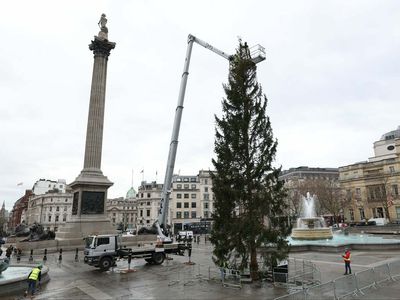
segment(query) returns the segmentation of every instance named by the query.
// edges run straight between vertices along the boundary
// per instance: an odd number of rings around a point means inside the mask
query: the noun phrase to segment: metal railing
[[[356,296],[365,295],[367,289],[375,289],[380,287],[383,282],[392,281],[396,281],[399,276],[400,278],[400,260],[384,264],[349,275],[339,277],[329,282],[308,287],[303,287],[303,289],[274,299],[277,300],[313,300],[311,299],[338,300],[351,296]]]

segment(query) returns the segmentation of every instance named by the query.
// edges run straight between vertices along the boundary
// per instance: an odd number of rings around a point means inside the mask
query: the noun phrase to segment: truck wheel
[[[165,254],[161,252],[155,252],[154,254],[153,252],[152,258],[153,262],[155,265],[159,265],[163,263],[165,258]]]
[[[112,266],[112,261],[109,257],[105,257],[101,259],[99,263],[99,266],[101,270],[106,271]]]
[[[144,260],[149,264],[153,264],[153,259],[151,258],[146,259]]]

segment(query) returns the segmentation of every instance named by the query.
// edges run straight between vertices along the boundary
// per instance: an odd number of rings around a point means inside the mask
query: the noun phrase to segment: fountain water
[[[317,217],[315,210],[315,204],[314,197],[310,196],[308,191],[306,197],[303,196],[302,210],[301,217],[297,221],[297,228],[293,228],[291,236],[294,239],[317,240],[320,239],[331,239],[333,236],[331,228],[327,227],[323,218],[321,217]]]

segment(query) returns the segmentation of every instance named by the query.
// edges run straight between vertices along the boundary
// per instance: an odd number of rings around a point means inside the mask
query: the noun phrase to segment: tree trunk
[[[258,280],[259,276],[258,275],[258,269],[257,254],[256,247],[254,246],[252,246],[250,250],[251,251],[250,262],[250,271],[251,279],[254,280]]]

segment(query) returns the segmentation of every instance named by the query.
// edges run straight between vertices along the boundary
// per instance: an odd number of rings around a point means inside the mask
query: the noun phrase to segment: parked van
[[[372,225],[383,226],[387,224],[388,224],[388,219],[384,218],[372,218],[368,220],[368,225]]]
[[[178,235],[182,238],[185,237],[189,238],[188,237],[194,238],[193,237],[193,231],[179,231]]]

